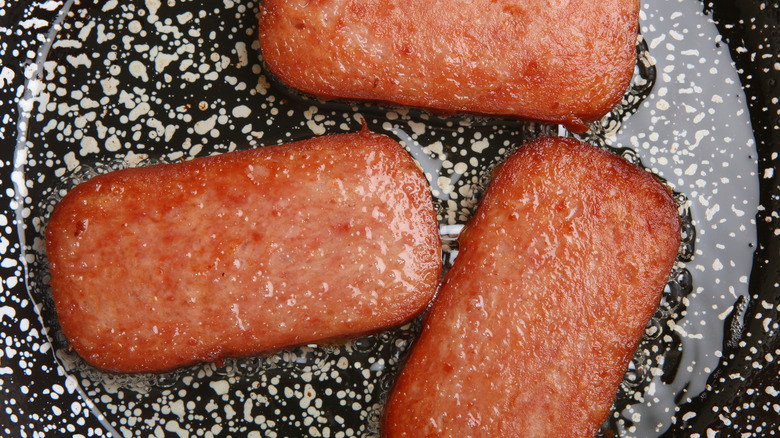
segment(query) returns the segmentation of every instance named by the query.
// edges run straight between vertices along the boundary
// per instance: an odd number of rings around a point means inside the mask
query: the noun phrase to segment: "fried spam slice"
[[[397,325],[422,312],[438,289],[441,267],[441,246],[428,183],[409,154],[390,138],[367,132],[335,135],[169,164],[121,170],[98,176],[74,188],[58,204],[46,228],[46,243],[55,305],[61,327],[76,352],[96,367],[118,372],[157,372],[193,363],[247,355],[306,343],[357,336]]]
[[[271,72],[290,87],[318,97],[377,101],[430,109],[444,113],[472,113],[522,118],[564,124],[576,131],[586,130],[585,124],[599,119],[616,105],[627,90],[635,64],[639,0],[548,1],[544,0],[447,0],[432,2],[419,2],[400,0],[264,0],[259,23],[259,40],[263,57]]]
[[[391,393],[384,418],[384,437],[593,437],[606,418],[628,364],[658,303],[679,249],[680,221],[675,203],[666,188],[651,174],[612,154],[572,139],[546,138],[522,147],[499,166],[476,212],[459,239],[459,253],[425,320],[423,329]]]

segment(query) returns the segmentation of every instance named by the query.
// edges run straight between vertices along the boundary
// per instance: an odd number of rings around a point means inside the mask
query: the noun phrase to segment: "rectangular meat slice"
[[[498,168],[476,213],[460,237],[458,255],[424,323],[424,327],[390,395],[384,420],[384,437],[593,437],[608,415],[620,382],[647,324],[654,313],[676,257],[680,240],[680,220],[673,197],[654,176],[617,156],[573,139],[547,138],[522,147]]]
[[[428,182],[409,154],[390,138],[365,131],[357,134],[332,135],[288,144],[195,159],[185,162],[121,170],[98,176],[74,188],[58,204],[46,228],[46,243],[55,305],[61,327],[74,350],[96,367],[119,372],[149,372],[166,370],[197,362],[250,354],[329,339],[356,336],[403,323],[424,310],[439,286],[442,250]]]
[[[584,1],[450,0],[431,2],[396,0],[264,0],[259,24],[259,38],[262,55],[271,72],[291,87],[322,98],[364,99],[430,109],[446,113],[462,112],[515,117],[565,124],[574,131],[585,131],[587,122],[598,120],[620,102],[629,85],[635,63],[639,0],[588,0]]]

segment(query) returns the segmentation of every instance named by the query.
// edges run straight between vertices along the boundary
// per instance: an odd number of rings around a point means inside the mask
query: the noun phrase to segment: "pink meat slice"
[[[428,183],[411,156],[391,139],[365,131],[357,134],[332,135],[288,144],[231,153],[172,164],[121,170],[98,176],[74,188],[57,206],[45,231],[54,300],[60,323],[74,350],[96,367],[119,372],[162,371],[193,363],[274,350],[290,346],[369,333],[403,323],[424,310],[439,286],[442,251]]]
[[[679,249],[680,223],[676,205],[667,189],[652,175],[617,156],[572,139],[547,138],[522,147],[498,168],[476,213],[460,237],[460,251],[426,319],[423,330],[390,395],[384,420],[385,437],[593,437],[607,416],[623,375],[649,320],[656,308]]]
[[[271,72],[291,87],[319,97],[370,100],[431,109],[443,113],[474,113],[523,118],[564,124],[577,131],[586,130],[586,123],[598,120],[620,102],[630,82],[635,64],[640,0],[523,0],[450,0],[428,1],[383,0],[264,0],[259,23],[259,41],[263,56]]]

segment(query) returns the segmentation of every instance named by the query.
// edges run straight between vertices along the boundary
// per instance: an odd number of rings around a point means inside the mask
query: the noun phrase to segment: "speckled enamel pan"
[[[525,141],[544,135],[572,135],[559,127],[473,116],[443,117],[422,112],[360,103],[324,102],[293,92],[266,75],[256,42],[257,2],[127,1],[85,2],[71,1],[0,1],[0,173],[2,208],[0,224],[0,436],[222,437],[376,436],[386,394],[419,328],[419,321],[387,332],[337,344],[304,346],[270,355],[197,365],[162,375],[112,375],[92,368],[71,352],[58,326],[47,284],[47,263],[42,236],[51,207],[76,183],[107,171],[292,141],[322,134],[359,131],[363,120],[371,130],[398,139],[425,171],[436,204],[447,264],[457,255],[456,236],[472,212],[494,166]],[[685,0],[646,1],[642,6],[637,70],[623,105],[581,137],[645,166],[673,188],[684,220],[683,245],[662,301],[631,364],[601,435],[628,437],[758,437],[780,435],[780,273],[780,191],[776,169],[780,145],[778,88],[780,35],[777,3]]]

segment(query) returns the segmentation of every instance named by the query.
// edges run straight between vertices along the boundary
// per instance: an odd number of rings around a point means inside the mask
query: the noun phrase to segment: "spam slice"
[[[586,0],[582,1],[514,0],[449,0],[430,2],[395,0],[264,0],[259,23],[259,39],[263,58],[274,75],[293,88],[324,98],[365,99],[431,109],[446,113],[462,112],[515,117],[565,124],[576,132],[586,130],[585,123],[597,120],[619,103],[629,84],[635,63],[639,0]]]
[[[365,131],[357,134],[333,135],[282,145],[195,159],[180,163],[122,170],[98,176],[74,188],[57,206],[45,231],[54,301],[60,323],[74,350],[96,367],[119,372],[155,372],[198,362],[245,355],[295,345],[368,333],[402,323],[424,310],[438,287],[441,272],[440,241],[428,183],[408,153],[392,139]]]
[[[607,416],[628,363],[648,321],[655,311],[679,249],[680,223],[677,209],[668,192],[652,175],[617,156],[572,139],[544,139],[522,147],[498,168],[476,213],[459,239],[460,251],[426,319],[424,327],[389,397],[384,423],[385,437],[593,437]]]

